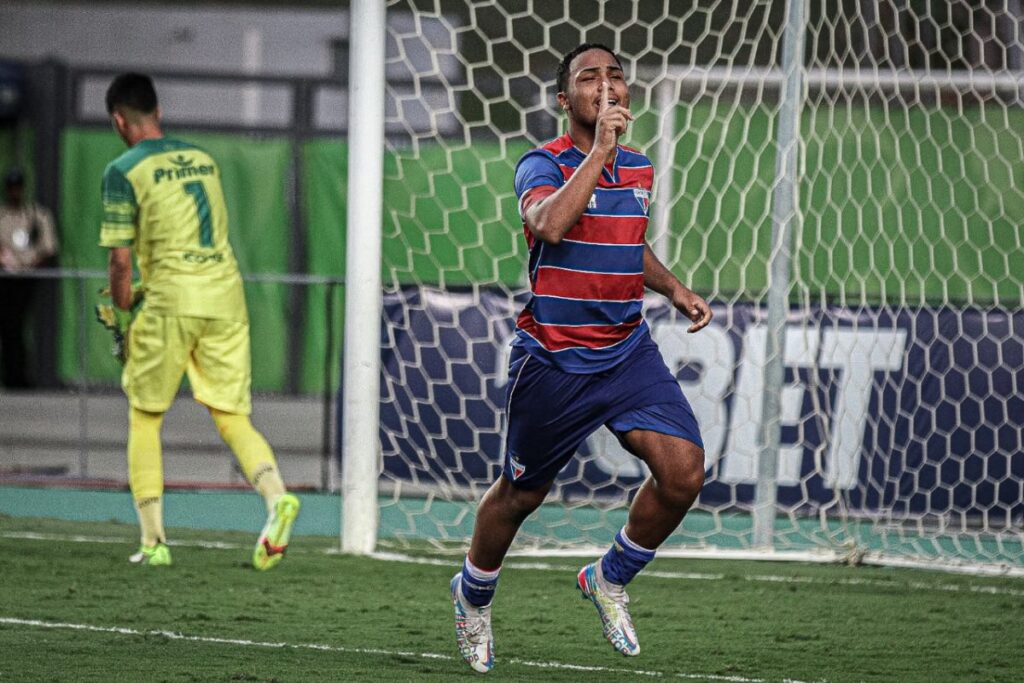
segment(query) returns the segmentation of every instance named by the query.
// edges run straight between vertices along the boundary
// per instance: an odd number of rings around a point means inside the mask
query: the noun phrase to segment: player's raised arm
[[[603,167],[614,156],[619,136],[627,130],[628,122],[634,118],[627,108],[621,104],[617,96],[613,101],[611,84],[605,72],[601,79],[597,112],[594,118],[593,130],[584,130],[592,135],[590,151],[576,171],[560,189],[529,206],[524,213],[526,225],[537,239],[550,244],[558,244],[564,236],[577,222],[585,210],[597,184]],[[587,87],[572,85],[568,95],[563,95],[572,126],[586,129],[587,119],[584,112],[576,111],[587,105]]]
[[[693,333],[705,328],[714,316],[706,301],[687,287],[660,262],[648,243],[645,243],[644,256],[644,283],[646,287],[668,298],[672,303],[674,307],[689,318],[693,324],[688,328],[688,332]]]

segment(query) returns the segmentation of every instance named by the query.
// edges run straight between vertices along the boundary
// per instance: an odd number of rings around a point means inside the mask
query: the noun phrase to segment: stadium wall
[[[289,150],[286,142],[269,138],[254,142],[238,135],[190,134],[188,138],[207,149],[220,163],[225,193],[232,221],[232,243],[243,273],[286,273],[288,260],[286,203],[284,197]],[[62,138],[61,211],[62,265],[67,268],[106,270],[106,251],[97,245],[102,212],[99,188],[105,165],[125,151],[123,144],[112,132],[69,129]],[[109,352],[109,334],[92,320],[91,310],[98,290],[106,283],[102,279],[92,282],[86,281],[84,294],[76,281],[63,282],[61,338],[58,366],[61,377],[70,382],[83,375],[89,382],[117,382],[119,368]],[[282,357],[286,327],[285,292],[282,286],[249,283],[246,289],[253,334],[254,389],[276,391],[283,386],[286,366]]]

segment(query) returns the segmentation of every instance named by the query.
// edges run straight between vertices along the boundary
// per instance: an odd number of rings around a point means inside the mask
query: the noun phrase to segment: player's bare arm
[[[575,141],[584,148],[590,141],[590,151],[578,169],[560,189],[530,207],[525,214],[525,221],[534,236],[548,244],[558,244],[567,232],[577,223],[598,183],[602,169],[614,156],[619,137],[625,132],[633,116],[620,102],[628,103],[628,95],[622,96],[621,91],[626,85],[613,87],[611,81],[622,74],[617,68],[608,77],[607,66],[605,74],[593,68],[582,69],[576,76],[571,97],[561,93],[559,97],[570,114],[573,131],[585,139]],[[578,117],[576,109],[587,102],[590,91],[597,91],[598,96],[592,134],[588,142],[586,133],[590,132],[585,112]],[[600,90],[593,81],[601,80]]]
[[[112,301],[119,308],[126,310],[130,309],[132,305],[132,260],[130,247],[117,247],[109,249],[108,264],[108,274]]]
[[[678,278],[662,264],[650,247],[649,243],[645,243],[644,256],[644,281],[646,287],[668,298],[672,303],[674,307],[689,318],[693,323],[688,329],[688,333],[694,333],[704,328],[711,321],[713,314],[707,302],[701,297],[680,282]]]

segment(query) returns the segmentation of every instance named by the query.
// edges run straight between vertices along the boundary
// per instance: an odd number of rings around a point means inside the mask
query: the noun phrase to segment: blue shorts
[[[506,397],[507,432],[503,475],[517,488],[536,489],[552,481],[590,435],[605,424],[621,440],[623,434],[634,429],[644,429],[685,439],[704,448],[695,416],[676,379],[665,365],[657,346],[648,334],[621,363],[607,370],[592,374],[567,373],[544,363],[520,348],[512,348]]]

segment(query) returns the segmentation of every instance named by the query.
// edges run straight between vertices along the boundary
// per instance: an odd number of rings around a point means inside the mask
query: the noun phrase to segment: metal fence
[[[67,479],[81,484],[120,485],[126,481],[125,446],[127,435],[127,402],[118,385],[119,372],[112,356],[97,363],[97,343],[109,348],[110,338],[95,320],[96,285],[106,281],[106,272],[94,270],[38,269],[17,275],[41,283],[64,283],[54,300],[71,292],[75,334],[63,339],[71,348],[78,371],[72,374],[59,367],[57,382],[34,390],[0,390],[0,481],[33,482]],[[339,385],[340,340],[335,331],[341,326],[337,290],[343,283],[337,278],[298,275],[252,274],[243,277],[247,287],[260,284],[285,286],[305,297],[308,289],[319,288],[324,292],[324,343],[319,356],[307,361],[323,369],[323,390],[318,394],[290,392],[260,392],[254,398],[253,420],[276,451],[286,477],[293,486],[334,491],[337,472],[334,395]],[[166,478],[171,486],[231,486],[245,483],[228,449],[221,442],[204,409],[190,401],[190,394],[183,389],[166,419],[163,435]],[[33,338],[29,355],[39,347]],[[252,329],[256,345],[261,331]]]

